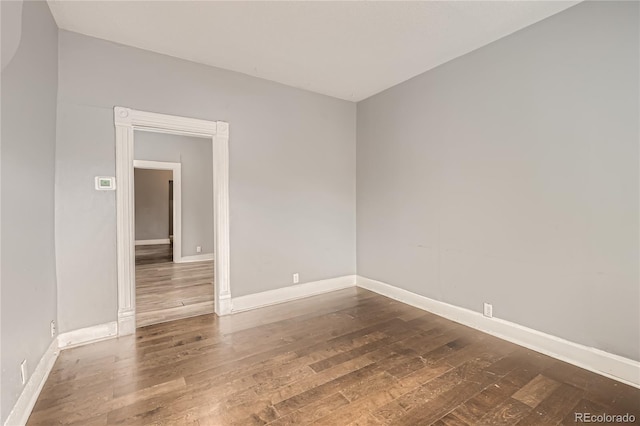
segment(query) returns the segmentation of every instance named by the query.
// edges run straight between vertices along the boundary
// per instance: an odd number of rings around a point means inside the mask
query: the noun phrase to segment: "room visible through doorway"
[[[175,150],[175,162],[135,159],[134,167],[136,323],[138,327],[199,315],[214,313],[213,263],[211,226],[207,223],[200,223],[194,212],[203,212],[208,218],[212,216],[211,196],[211,184],[201,182],[212,175],[205,170],[211,167],[210,157],[199,151],[211,149],[206,140],[170,135],[144,134],[136,145],[136,158],[155,158],[164,141],[168,151]],[[204,179],[200,178],[205,168]]]

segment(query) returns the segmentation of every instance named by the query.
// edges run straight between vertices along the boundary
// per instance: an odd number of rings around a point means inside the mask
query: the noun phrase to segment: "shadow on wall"
[[[20,44],[22,33],[22,1],[2,1],[1,20],[2,33],[0,50],[1,54],[1,69],[4,70],[14,57]]]

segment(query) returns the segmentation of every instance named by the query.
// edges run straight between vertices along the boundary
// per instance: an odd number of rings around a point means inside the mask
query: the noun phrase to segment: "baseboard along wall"
[[[105,340],[110,338],[117,337],[118,331],[118,325],[117,321],[107,323],[76,330],[60,334],[58,337],[58,344],[60,349],[65,349]]]
[[[432,313],[489,334],[604,376],[640,389],[640,362],[580,344],[552,335],[495,317],[491,318],[486,317],[480,313],[425,297],[391,285],[364,277],[357,276],[357,286]]]
[[[174,263],[186,263],[202,261],[214,260],[214,254],[212,253],[206,253],[202,254],[187,256],[183,256],[179,259],[174,259]]]
[[[135,240],[135,245],[138,246],[151,245],[170,244],[171,240],[168,238],[165,239],[161,239],[141,240]]]
[[[57,338],[54,338],[37,365],[24,387],[22,392],[8,416],[4,424],[6,426],[12,426],[25,425],[30,415],[42,389],[51,371],[59,353],[58,343]]]
[[[299,299],[356,286],[356,275],[349,275],[328,279],[299,284],[258,293],[232,298],[232,313],[236,313]]]

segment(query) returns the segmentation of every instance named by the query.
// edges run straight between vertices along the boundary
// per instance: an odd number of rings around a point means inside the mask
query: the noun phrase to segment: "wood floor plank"
[[[543,401],[527,416],[522,419],[517,423],[519,426],[548,425],[555,425],[560,423],[564,418],[582,398],[586,392],[565,383],[563,383]]]
[[[458,417],[457,416],[456,414],[452,413],[448,413],[448,414],[440,419],[434,423],[432,423],[436,426],[467,426],[470,425]]]
[[[516,368],[493,384],[487,387],[475,396],[457,407],[452,413],[456,417],[469,424],[478,424],[489,410],[503,402],[529,382],[535,377],[535,372],[522,368]]]
[[[557,388],[561,384],[542,375],[538,375],[515,393],[512,397],[517,400],[533,408],[534,408]]]
[[[510,426],[516,424],[531,411],[531,407],[517,400],[509,398],[490,410],[480,421],[478,424],[490,426],[499,425]]]
[[[382,424],[374,418],[371,414],[364,414],[352,422],[347,425],[350,426],[379,426]]]
[[[594,413],[633,414],[640,419],[640,390],[622,384],[361,289],[353,288],[222,318],[211,314],[139,328],[134,335],[61,351],[29,419],[28,425],[76,424],[81,425],[281,425],[286,424],[349,425],[412,425],[429,424],[461,426],[487,424],[548,425],[571,424],[577,410],[590,410]],[[153,270],[153,263],[141,265]]]
[[[319,398],[301,408],[268,424],[275,426],[296,425],[309,424],[327,415],[341,407],[348,405],[349,401],[340,393],[336,392],[324,398]]]

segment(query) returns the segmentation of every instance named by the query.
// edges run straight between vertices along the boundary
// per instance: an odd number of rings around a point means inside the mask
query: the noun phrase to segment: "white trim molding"
[[[135,286],[133,170],[133,162],[134,130],[205,137],[211,139],[213,155],[213,188],[214,214],[212,219],[214,226],[214,247],[216,265],[214,272],[215,311],[219,316],[231,313],[229,226],[229,124],[221,121],[209,121],[135,110],[122,107],[114,107],[114,122],[116,129],[117,228],[118,310],[118,335],[131,334],[135,332]]]
[[[152,170],[167,170],[172,172],[173,186],[173,261],[179,263],[182,256],[182,182],[181,163],[175,162],[164,162],[144,160],[133,160],[134,168]],[[135,202],[134,203],[134,222],[135,220]],[[170,239],[166,239],[166,243],[170,243]],[[155,240],[146,240],[150,242]],[[137,240],[135,245],[138,245]]]
[[[84,328],[60,334],[58,337],[58,347],[61,349],[66,349],[117,337],[118,333],[118,322],[112,322]]]
[[[122,125],[136,128],[138,130],[144,130],[154,132],[189,135],[214,136],[218,131],[218,124],[220,122],[190,118],[137,110],[115,106],[114,111],[116,125]]]
[[[155,245],[170,244],[170,239],[166,238],[168,239],[162,239],[142,240],[135,240],[135,246]]]
[[[233,298],[232,301],[232,312],[235,313],[286,302],[352,287],[356,285],[356,275],[349,275],[340,277],[310,282],[303,284],[290,286],[267,291]]]
[[[389,284],[363,277],[357,276],[357,286],[432,313],[541,353],[635,387],[640,389],[640,362],[570,341],[511,322],[494,317],[488,318],[477,312],[425,297]]]
[[[216,125],[216,131],[213,137],[213,166],[214,200],[214,232],[215,274],[214,283],[215,291],[214,310],[219,315],[227,315],[231,313],[230,253],[230,242],[229,238],[230,232],[229,199],[229,123],[218,121]]]
[[[6,426],[25,425],[26,424],[36,402],[61,350],[72,348],[117,337],[118,321],[108,323],[76,330],[61,334],[52,340],[50,345],[41,358],[6,420],[4,424]]]
[[[203,254],[193,255],[187,256],[183,256],[178,260],[173,259],[175,263],[187,263],[203,261],[207,261],[214,260],[214,254],[212,253],[205,253]]]
[[[4,424],[6,426],[24,425],[26,424],[34,406],[59,354],[58,345],[58,341],[55,337],[41,358],[10,413],[9,414]]]

